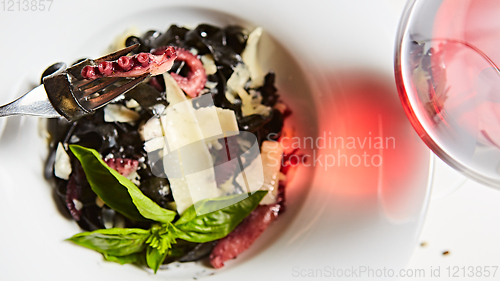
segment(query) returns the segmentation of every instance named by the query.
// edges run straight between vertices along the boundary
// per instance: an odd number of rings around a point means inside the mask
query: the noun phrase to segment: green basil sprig
[[[253,194],[240,194],[208,200],[199,201],[186,210],[180,218],[174,224],[176,228],[180,230],[178,237],[189,242],[204,243],[220,239],[226,236],[233,231],[235,227],[255,209],[262,199],[267,193],[267,191],[258,191]],[[198,212],[205,215],[197,215]]]
[[[202,243],[211,242],[226,236],[235,229],[237,225],[253,211],[268,191],[258,191],[254,193],[233,195],[219,198],[203,200],[188,208],[177,221],[173,222],[177,213],[163,208],[144,195],[137,186],[114,170],[108,167],[97,151],[79,146],[71,145],[71,150],[81,163],[93,191],[110,207],[132,219],[157,221],[149,230],[125,228],[102,229],[91,232],[77,234],[68,239],[77,244],[97,251],[103,254],[106,260],[124,264],[128,263],[145,264],[156,272],[168,255],[174,253],[176,249],[171,246],[176,243],[178,238],[189,242]]]
[[[114,256],[124,256],[140,252],[145,249],[146,244],[145,242],[149,235],[150,231],[142,229],[122,228],[112,228],[110,229],[100,229],[92,232],[88,232],[77,234],[70,238],[69,240],[86,247],[107,255]]]
[[[97,151],[76,145],[70,145],[71,150],[82,166],[88,181],[92,189],[109,207],[134,220],[151,220],[166,223],[171,222],[175,217],[177,213],[173,211],[162,208],[148,197],[144,195],[136,185],[113,169],[108,166],[101,158]]]
[[[121,264],[121,265],[126,264],[132,264],[143,265],[147,263],[144,259],[144,255],[140,252],[139,253],[129,254],[131,255],[119,256],[112,256],[107,254],[103,254],[105,260],[115,262]]]

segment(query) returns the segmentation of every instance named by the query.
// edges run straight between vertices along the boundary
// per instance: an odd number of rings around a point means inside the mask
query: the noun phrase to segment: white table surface
[[[500,192],[470,180],[466,180],[464,184],[456,190],[444,196],[433,196],[429,205],[426,219],[420,237],[421,246],[417,246],[406,269],[416,270],[424,269],[426,279],[410,278],[403,278],[403,280],[500,280]],[[494,266],[498,267],[495,277],[468,277],[470,266],[483,268],[487,266]],[[440,269],[440,278],[430,278],[430,269]],[[453,277],[456,267],[460,268],[457,277]],[[465,276],[461,269],[466,266]],[[437,185],[436,190],[444,186]],[[450,175],[449,179],[453,180],[454,176]],[[449,254],[443,255],[446,250]]]

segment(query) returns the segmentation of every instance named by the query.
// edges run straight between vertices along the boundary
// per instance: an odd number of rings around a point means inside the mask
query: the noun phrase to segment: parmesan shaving
[[[56,157],[54,165],[54,172],[55,176],[61,179],[68,180],[70,175],[72,171],[70,160],[70,159],[63,146],[61,142],[59,142],[56,151]]]
[[[140,114],[122,105],[116,104],[108,104],[104,109],[104,121],[107,122],[113,122],[132,123],[136,121],[140,118]]]
[[[247,42],[247,44],[241,56],[243,61],[248,68],[250,72],[251,80],[251,87],[254,88],[260,87],[264,84],[264,80],[265,74],[260,66],[257,55],[258,49],[258,44],[263,32],[262,28],[258,27],[250,33]]]
[[[216,73],[217,71],[217,67],[213,58],[211,54],[208,54],[201,56],[200,59],[203,64],[206,74],[207,75],[212,75]]]
[[[164,166],[171,185],[171,190],[177,206],[177,211],[181,214],[192,205],[200,200],[219,197],[221,194],[215,181],[215,175],[213,167],[213,160],[204,139],[204,133],[191,102],[186,97],[173,78],[168,73],[164,74],[167,91],[167,100],[171,103],[160,118],[166,141],[164,151]],[[213,118],[217,118],[217,113],[214,109],[215,114]],[[223,132],[219,127],[219,133]],[[209,132],[205,132],[205,134],[212,134]]]
[[[248,187],[248,192],[254,192],[258,190],[269,190],[268,194],[263,199],[260,204],[263,205],[276,203],[278,194],[278,186],[280,178],[280,172],[282,156],[283,151],[280,145],[276,142],[268,141],[263,141],[261,149],[261,154],[253,160],[247,168],[236,177],[236,182],[241,186]],[[251,178],[251,181],[246,180]]]

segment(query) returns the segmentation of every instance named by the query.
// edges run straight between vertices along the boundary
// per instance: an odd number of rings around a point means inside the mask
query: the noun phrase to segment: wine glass
[[[407,5],[398,33],[395,64],[396,80],[402,103],[408,116],[419,135],[435,154],[448,164],[469,177],[487,185],[500,187],[500,72],[498,66],[500,62],[500,0],[410,0]]]
[[[485,184],[500,188],[500,69],[500,6],[500,0],[409,0],[399,27],[395,59],[395,71],[399,94],[407,115],[419,135],[430,148],[445,162],[468,177]]]

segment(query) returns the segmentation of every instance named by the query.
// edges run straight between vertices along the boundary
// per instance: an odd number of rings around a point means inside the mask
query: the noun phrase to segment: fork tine
[[[122,56],[126,55],[130,52],[139,47],[140,44],[138,43],[135,44],[130,46],[126,48],[119,50],[115,52],[96,59],[93,61],[97,64],[98,64],[103,61],[106,61],[115,60]]]
[[[120,77],[114,77],[112,78],[104,79],[102,78],[94,80],[90,83],[84,84],[84,85],[77,88],[78,91],[82,92],[82,97],[85,97],[93,93],[95,93],[107,87],[112,84],[116,83],[120,80],[127,80],[126,78]]]
[[[73,87],[77,89],[82,88],[92,83],[95,83],[97,80],[98,79],[94,80],[89,80],[83,79],[85,80],[81,80],[73,81]]]
[[[127,92],[137,85],[149,77],[151,75],[147,73],[134,79],[127,83],[98,96],[90,99],[86,101],[90,105],[93,110],[97,109],[103,106],[118,96]]]
[[[91,80],[81,80],[73,82],[73,88],[79,91],[83,91],[97,86],[102,84],[106,84],[109,85],[116,82],[121,78],[121,79],[125,79],[127,78],[119,77],[102,77],[97,79]],[[108,81],[113,81],[109,83],[108,82]]]

